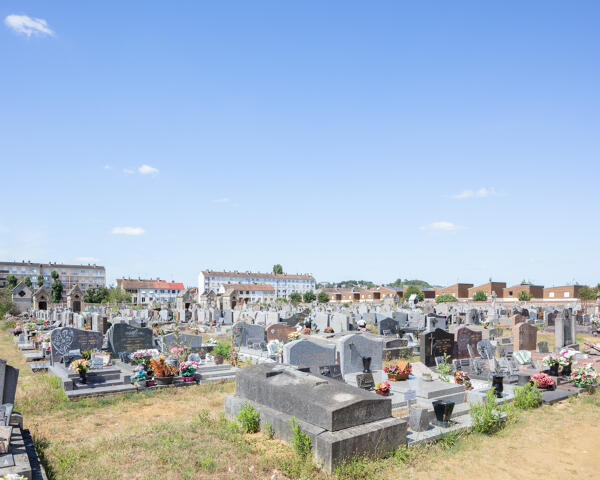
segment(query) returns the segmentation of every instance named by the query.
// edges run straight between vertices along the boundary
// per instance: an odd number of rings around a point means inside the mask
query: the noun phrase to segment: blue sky
[[[468,2],[239,1],[219,2],[86,2],[5,0],[0,6],[0,179],[3,207],[0,211],[0,259],[71,262],[92,259],[106,266],[109,280],[125,275],[174,279],[193,286],[201,269],[268,270],[278,262],[290,273],[312,272],[319,281],[359,278],[382,282],[415,277],[438,283],[530,280],[545,285],[598,282],[598,188],[600,3],[592,1]]]

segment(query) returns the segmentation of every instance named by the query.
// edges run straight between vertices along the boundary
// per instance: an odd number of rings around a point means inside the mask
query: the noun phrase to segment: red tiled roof
[[[206,270],[201,272],[205,276],[221,276],[243,278],[250,278],[291,279],[300,279],[315,280],[312,275],[305,274],[297,275],[281,274],[265,273],[243,272],[222,272]]]
[[[130,279],[117,279],[117,285],[124,289],[143,289],[141,288],[150,289],[168,289],[183,290],[184,288],[183,283],[172,282],[168,282],[163,280],[152,280]]]

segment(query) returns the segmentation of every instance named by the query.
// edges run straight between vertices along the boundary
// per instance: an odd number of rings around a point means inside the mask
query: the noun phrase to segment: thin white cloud
[[[110,165],[106,164],[105,166],[104,164],[104,169],[108,169],[107,170],[112,168]]]
[[[55,34],[48,26],[46,20],[38,18],[32,18],[26,15],[13,15],[15,14],[6,16],[4,21],[5,25],[17,33],[26,35],[27,37],[31,37],[33,35],[42,36],[46,35],[51,36]]]
[[[131,169],[123,169],[123,173],[127,174],[128,175],[134,174],[135,172]]]
[[[225,203],[229,202],[229,198],[225,197],[223,198],[221,198],[213,200],[213,203]]]
[[[111,233],[114,234],[134,236],[144,235],[145,231],[143,228],[139,227],[124,226],[126,227],[115,227],[113,228]]]
[[[100,259],[96,257],[88,257],[84,256],[82,257],[76,257],[76,261],[83,263],[97,264],[100,263]]]
[[[464,228],[453,223],[448,221],[440,221],[438,222],[434,222],[428,225],[420,227],[421,230],[430,230],[450,232],[455,232]]]
[[[483,187],[477,190],[465,190],[458,194],[452,195],[452,198],[456,199],[479,198],[484,198],[494,196],[498,196],[499,194],[494,187],[489,188]]]
[[[138,172],[143,175],[156,175],[160,172],[159,171],[158,169],[144,164],[138,168]]]

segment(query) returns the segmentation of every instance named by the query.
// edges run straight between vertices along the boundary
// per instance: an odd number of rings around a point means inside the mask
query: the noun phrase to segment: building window
[[[564,292],[564,297],[570,297],[570,292]]]
[[[554,298],[555,295],[554,292],[549,292],[549,296],[550,298]]]

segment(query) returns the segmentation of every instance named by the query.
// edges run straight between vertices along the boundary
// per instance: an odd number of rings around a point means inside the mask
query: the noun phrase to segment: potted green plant
[[[85,384],[87,383],[87,373],[89,369],[90,365],[88,360],[82,358],[74,361],[71,363],[70,368],[75,372],[79,374],[79,379],[80,383]]]
[[[231,345],[226,342],[219,342],[213,347],[214,363],[217,365],[223,364],[224,358],[226,358],[229,356],[231,349]]]

